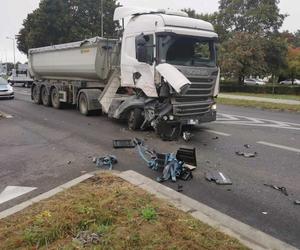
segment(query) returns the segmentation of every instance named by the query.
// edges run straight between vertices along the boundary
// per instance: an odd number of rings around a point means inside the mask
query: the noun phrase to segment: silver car
[[[285,80],[280,82],[281,85],[288,84],[292,84],[292,80],[290,79]],[[300,85],[300,80],[296,79],[294,79],[294,84],[299,85]]]
[[[14,97],[14,92],[13,87],[7,82],[8,81],[0,77],[0,99],[13,99]]]
[[[259,79],[249,78],[247,78],[244,80],[244,84],[249,85],[264,85],[267,84],[263,81]]]

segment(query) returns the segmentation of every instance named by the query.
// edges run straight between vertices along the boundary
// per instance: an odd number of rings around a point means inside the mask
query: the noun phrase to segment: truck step
[[[102,107],[102,111],[105,113],[108,113],[109,109],[114,98],[120,86],[120,78],[119,80],[120,73],[118,69],[115,69],[110,78],[108,83],[99,98],[100,99],[98,99]]]

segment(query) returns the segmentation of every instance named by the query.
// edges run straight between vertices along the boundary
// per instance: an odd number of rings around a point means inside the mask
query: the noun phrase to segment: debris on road
[[[213,137],[212,140],[218,140],[220,138],[216,136],[217,137]]]
[[[252,146],[249,144],[245,144],[244,147],[248,149]]]
[[[231,185],[233,184],[231,180],[226,175],[219,171],[209,171],[208,173],[207,171],[205,178],[210,182],[214,182],[219,185]]]
[[[178,193],[179,192],[183,192],[183,186],[182,185],[178,185],[177,188]]]
[[[253,158],[257,156],[259,154],[257,152],[251,153],[244,152],[240,151],[238,151],[237,150],[236,155],[245,157],[246,158]]]
[[[95,245],[100,243],[100,239],[101,235],[100,234],[92,233],[88,232],[90,231],[81,231],[81,233],[80,231],[74,239],[73,237],[73,241],[76,242],[80,243],[81,245],[85,247],[89,245]]]
[[[196,150],[194,149],[181,148],[177,151],[176,155],[173,153],[168,153],[164,154],[158,153],[153,150],[149,150],[142,140],[135,138],[134,141],[137,147],[140,157],[147,163],[148,167],[154,170],[158,171],[162,171],[162,175],[156,179],[158,182],[162,182],[166,181],[170,179],[174,182],[179,179],[186,181],[193,179],[192,171],[196,169],[196,163],[197,165],[196,156]]]
[[[185,142],[188,142],[192,139],[193,135],[193,134],[187,131],[186,131],[184,132],[183,133],[183,138]]]
[[[71,161],[68,161],[67,164],[70,165],[71,163]]]
[[[288,193],[286,188],[284,187],[280,187],[275,185],[265,184],[263,185],[269,187],[270,187],[281,192],[285,195],[288,196]]]
[[[296,205],[300,205],[300,200],[295,200],[294,203]]]
[[[262,212],[262,214],[267,215],[269,213],[267,212]]]
[[[112,155],[106,155],[108,156],[100,157],[94,157],[93,159],[93,163],[95,163],[98,168],[106,167],[110,170],[112,170],[112,166],[118,162],[116,156]]]
[[[115,149],[126,148],[135,148],[135,145],[133,141],[131,140],[113,140],[113,146]]]

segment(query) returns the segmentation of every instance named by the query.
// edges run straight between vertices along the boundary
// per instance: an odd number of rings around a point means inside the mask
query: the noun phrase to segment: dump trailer
[[[115,10],[114,19],[122,22],[123,26],[122,35],[117,39],[110,39],[99,37],[88,39],[82,41],[39,48],[29,50],[29,70],[34,79],[31,91],[32,100],[36,103],[60,109],[66,104],[75,105],[84,116],[94,112],[106,113],[111,118],[127,120],[129,128],[134,130],[152,127],[162,138],[171,140],[180,136],[182,125],[193,125],[204,122],[210,122],[216,120],[216,98],[219,92],[219,85],[220,71],[216,63],[216,44],[218,37],[210,23],[201,20],[189,18],[185,12],[174,12],[163,10],[151,10],[120,7]],[[124,19],[129,19],[128,23],[124,26]]]

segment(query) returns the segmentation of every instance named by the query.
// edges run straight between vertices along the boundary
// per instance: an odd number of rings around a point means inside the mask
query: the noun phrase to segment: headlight
[[[174,120],[174,116],[173,115],[169,115],[169,120],[172,121]]]
[[[217,104],[212,105],[212,108],[210,109],[215,110],[217,109]]]

